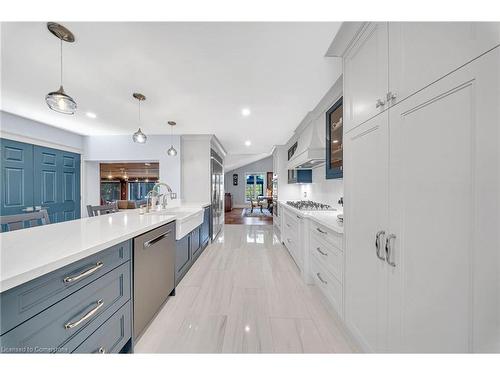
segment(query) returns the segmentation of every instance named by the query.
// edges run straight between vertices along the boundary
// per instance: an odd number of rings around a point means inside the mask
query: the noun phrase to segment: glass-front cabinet
[[[326,179],[335,179],[343,177],[343,112],[342,97],[326,112]]]

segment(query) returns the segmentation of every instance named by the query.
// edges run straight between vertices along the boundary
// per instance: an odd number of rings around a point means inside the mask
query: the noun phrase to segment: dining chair
[[[97,206],[87,205],[87,208],[88,216],[91,217],[99,216],[107,214],[114,213],[119,211],[116,202],[111,204],[105,205],[101,205]]]
[[[253,213],[253,209],[257,207],[260,207],[260,211],[263,212],[263,205],[260,199],[250,198],[251,208],[251,213]]]
[[[50,224],[50,221],[47,210],[42,210],[26,213],[13,215],[1,216],[0,219],[0,232],[14,231],[16,230],[33,227],[37,226]]]

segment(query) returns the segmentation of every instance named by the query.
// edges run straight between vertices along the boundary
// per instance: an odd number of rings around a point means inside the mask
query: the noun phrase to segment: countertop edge
[[[134,231],[91,247],[80,252],[56,260],[38,267],[27,270],[21,273],[6,279],[0,280],[0,294],[18,286],[73,263],[111,247],[120,243],[131,239],[139,235],[169,223],[173,222],[177,219],[173,217],[165,220]]]

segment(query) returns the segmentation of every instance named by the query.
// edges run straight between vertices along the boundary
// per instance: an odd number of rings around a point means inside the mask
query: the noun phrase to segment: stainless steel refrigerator
[[[212,218],[211,223],[212,230],[211,232],[212,240],[214,240],[220,232],[224,223],[224,179],[223,160],[212,148],[211,153],[211,214]]]

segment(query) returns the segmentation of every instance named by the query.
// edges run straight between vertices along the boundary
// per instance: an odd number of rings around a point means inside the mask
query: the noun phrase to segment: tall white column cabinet
[[[402,23],[370,24],[360,23],[356,30],[350,25],[351,39],[340,33],[330,48],[330,54],[344,56],[344,99],[348,124],[344,133],[345,245],[345,324],[366,351],[381,352],[500,352],[500,146],[500,23]],[[378,45],[385,31],[387,45],[385,74],[378,55],[385,48]],[[385,86],[372,76],[378,72],[388,81]],[[385,94],[385,105],[377,107],[377,100]]]

